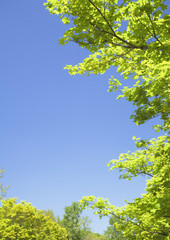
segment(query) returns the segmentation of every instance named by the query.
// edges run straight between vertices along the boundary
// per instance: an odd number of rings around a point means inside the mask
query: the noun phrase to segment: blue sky
[[[122,206],[125,199],[130,201],[142,193],[145,186],[145,179],[141,177],[130,182],[118,179],[118,172],[110,172],[106,164],[112,159],[118,157],[120,153],[136,149],[132,140],[133,136],[145,138],[149,138],[157,136],[152,129],[153,120],[142,126],[136,126],[129,118],[134,109],[132,105],[124,100],[115,101],[116,94],[107,92],[109,75],[119,76],[114,68],[110,69],[106,74],[99,76],[71,76],[62,68],[68,64],[75,64],[82,61],[88,55],[87,51],[82,49],[73,43],[63,46],[58,45],[58,41],[66,29],[59,20],[57,16],[50,15],[43,5],[43,0],[31,0],[27,1],[19,0],[14,1],[8,0],[0,0],[0,27],[1,31],[0,46],[0,109],[1,114],[0,123],[0,166],[5,170],[3,182],[10,186],[7,197],[16,197],[20,200],[26,200],[39,209],[52,209],[56,215],[63,215],[65,206],[71,205],[72,201],[77,201],[86,195],[93,195],[108,198],[113,205]],[[94,222],[91,226],[93,231],[101,233],[107,228],[107,219],[100,220],[87,212]]]

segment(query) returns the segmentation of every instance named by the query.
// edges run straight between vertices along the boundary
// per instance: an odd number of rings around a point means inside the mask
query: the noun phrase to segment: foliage
[[[121,90],[121,94],[118,98],[124,97],[135,105],[135,110],[131,117],[137,125],[143,124],[148,120],[160,116],[162,125],[153,126],[158,131],[162,130],[169,131],[170,123],[170,66],[169,62],[170,46],[170,42],[169,38],[170,32],[170,17],[166,12],[167,7],[162,0],[124,0],[120,1],[116,0],[47,0],[46,6],[50,13],[59,15],[63,23],[68,25],[68,29],[60,40],[60,44],[65,44],[71,41],[75,42],[85,49],[89,50],[90,54],[83,62],[73,66],[66,66],[70,74],[102,74],[108,69],[113,66],[123,75],[124,79],[132,78],[134,83],[126,86],[112,75],[109,84],[109,91]],[[111,205],[107,199],[97,198],[93,196],[85,197],[81,200],[81,207],[84,208],[89,206],[97,211],[95,212],[101,216],[106,215],[115,215],[120,221],[114,223],[114,227],[127,239],[143,239],[147,240],[154,239],[170,239],[170,235],[169,231],[170,227],[170,210],[169,206],[170,198],[169,192],[170,184],[170,143],[168,137],[164,136],[148,141],[136,139],[136,145],[139,150],[131,154],[129,153],[121,154],[119,159],[110,161],[111,170],[118,169],[122,173],[119,177],[129,180],[140,175],[146,176],[147,180],[146,192],[140,198],[136,198],[132,203],[127,202],[125,206],[121,208]]]
[[[78,203],[74,203],[70,206],[65,208],[65,213],[63,219],[62,218],[61,220],[59,216],[55,216],[54,212],[51,210],[45,210],[44,209],[43,214],[48,217],[53,221],[56,222],[61,226],[65,226],[70,234],[71,235],[70,230],[71,232],[75,231],[76,225],[78,229],[77,234],[78,234],[79,232],[81,237],[85,235],[86,235],[87,232],[90,232],[90,225],[91,221],[88,216],[85,216],[81,217],[82,210],[78,205]],[[73,223],[74,221],[74,225]],[[73,224],[70,224],[71,223]]]
[[[81,216],[80,223],[81,229],[85,231],[90,231],[91,230],[90,225],[92,221],[90,220],[88,216],[83,216],[82,218]]]
[[[82,210],[77,202],[73,202],[71,206],[65,207],[65,212],[62,220],[61,221],[60,225],[67,229],[68,235],[68,239],[71,240],[81,240],[83,235],[83,234],[80,223],[81,219],[81,216]]]
[[[114,215],[110,217],[109,222],[109,227],[108,225],[106,232],[105,230],[104,234],[108,239],[113,240],[124,240],[124,239],[121,232],[118,232],[113,225],[118,222],[119,223],[120,223],[120,219],[118,218]]]
[[[1,200],[6,197],[6,193],[8,189],[8,186],[3,186],[3,183],[0,183],[0,200]],[[4,176],[2,175],[4,171],[2,168],[0,171],[0,179]]]
[[[170,197],[170,142],[165,141],[165,137],[160,137],[157,139],[153,139],[147,142],[136,142],[136,146],[143,149],[131,154],[127,153],[121,154],[118,160],[112,160],[108,165],[113,165],[110,170],[119,169],[120,172],[124,171],[120,177],[129,180],[133,177],[137,177],[139,175],[146,175],[150,177],[147,181],[146,193],[140,198],[136,198],[133,203],[127,202],[127,205],[121,208],[117,208],[110,204],[108,201],[101,198],[96,198],[92,196],[88,197],[84,197],[81,201],[82,208],[89,206],[93,209],[97,209],[96,213],[101,216],[114,214],[121,221],[114,224],[118,231],[123,232],[125,239],[160,239],[169,239],[170,235],[169,231],[170,229],[170,205],[169,207]]]
[[[56,221],[60,226],[61,224],[61,219],[59,215],[56,217]]]
[[[49,210],[43,210],[43,214],[48,217],[50,217],[51,220],[55,222],[57,222],[57,217],[56,219],[55,215],[53,211],[48,209]]]
[[[64,37],[60,39],[60,44],[65,44],[71,41],[78,43],[82,47],[88,49],[92,54],[81,63],[75,66],[66,66],[70,74],[95,73],[93,74],[103,73],[112,66],[116,66],[126,80],[130,75],[134,80],[134,85],[130,87],[126,86],[121,88],[122,94],[117,98],[124,97],[129,101],[132,101],[136,108],[135,112],[131,116],[136,124],[142,124],[147,120],[155,117],[159,115],[163,121],[163,125],[158,127],[168,131],[170,124],[170,119],[169,115],[170,111],[170,79],[169,74],[170,70],[169,59],[170,49],[169,44],[170,42],[169,37],[170,31],[169,27],[170,23],[170,19],[169,15],[164,13],[167,8],[163,0],[138,0],[134,1],[128,0],[121,1],[115,0],[47,0],[46,6],[50,13],[60,15],[61,21],[71,27],[64,33]],[[112,76],[110,80],[110,91],[116,90],[123,84]]]
[[[2,200],[2,207],[0,207],[0,239],[4,240],[21,239],[28,240],[32,239],[33,240],[44,240],[48,239],[55,240],[66,240],[67,238],[66,230],[53,221],[48,217],[44,217],[43,211],[38,210],[29,203],[22,202],[17,204],[15,199],[8,199],[6,200]]]
[[[94,233],[89,231],[87,232],[86,233],[83,239],[84,240],[106,240],[108,239],[104,236],[100,234],[96,233]]]

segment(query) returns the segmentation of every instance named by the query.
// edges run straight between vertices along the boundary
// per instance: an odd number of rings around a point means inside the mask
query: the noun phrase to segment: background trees
[[[79,206],[78,203],[74,202],[73,202],[71,206],[65,207],[65,212],[63,218],[61,222],[61,225],[67,229],[68,233],[68,238],[71,239],[80,240],[82,238],[81,235],[80,220],[80,216],[82,212],[82,210]]]
[[[106,240],[107,238],[100,234],[91,232],[89,225],[91,221],[90,221],[88,217],[81,217],[82,209],[77,202],[73,202],[71,206],[66,207],[64,215],[61,220],[58,215],[57,218],[52,210],[38,210],[29,203],[24,202],[26,201],[22,201],[18,204],[16,198],[12,199],[10,197],[9,199],[1,200],[2,206],[0,209],[0,239],[4,240],[13,239],[33,239],[40,240],[44,239],[63,240],[78,240]]]
[[[86,240],[107,240],[107,237],[104,236],[100,234],[91,232],[90,231],[88,232],[87,233],[84,237],[83,239]]]
[[[43,210],[43,214],[51,219],[51,220],[59,223],[60,221],[58,217],[55,217],[54,212],[53,211],[48,209],[49,210]]]
[[[11,239],[37,239],[39,240],[48,239],[67,240],[67,235],[66,230],[50,219],[49,217],[45,217],[42,211],[38,210],[29,204],[23,201],[20,203],[16,203],[16,199],[8,199],[6,200],[2,200],[2,207],[0,207],[0,239],[4,240]]]
[[[117,222],[120,222],[120,219],[115,217],[116,216],[111,216],[109,220],[109,227],[108,225],[106,232],[105,230],[104,234],[108,239],[115,240],[122,240],[124,239],[121,232],[118,232],[113,225]]]
[[[68,234],[68,238],[72,240],[79,240],[84,239],[84,237],[89,229],[90,231],[89,224],[90,226],[90,221],[88,217],[82,217],[81,215],[83,210],[82,209],[77,202],[73,202],[71,206],[65,207],[65,212],[62,219],[60,223],[61,225],[62,226],[67,229]]]
[[[78,43],[82,47],[87,49],[92,53],[83,62],[73,66],[70,65],[66,67],[71,75],[87,73],[102,74],[112,66],[116,66],[118,71],[123,75],[124,79],[132,78],[135,83],[126,86],[113,76],[110,77],[109,86],[110,91],[115,91],[119,89],[121,92],[117,99],[123,97],[134,104],[135,109],[131,117],[137,125],[143,124],[148,120],[159,116],[161,120],[153,127],[158,131],[162,130],[169,133],[170,119],[170,81],[169,72],[170,68],[169,59],[170,48],[169,43],[169,33],[170,17],[165,11],[167,8],[163,0],[148,0],[144,1],[138,0],[134,1],[126,0],[122,1],[98,0],[76,0],[74,1],[62,0],[55,1],[51,0],[47,0],[46,5],[51,14],[59,14],[64,24],[68,24],[68,29],[60,40],[60,44],[65,44],[71,41]],[[127,202],[124,207],[118,208],[110,204],[107,200],[100,198],[96,198],[92,196],[84,197],[81,201],[82,208],[90,206],[91,209],[97,209],[95,212],[101,216],[106,215],[114,215],[121,221],[114,223],[114,227],[121,231],[126,239],[169,239],[169,230],[170,226],[168,205],[169,199],[168,195],[170,183],[169,171],[170,169],[170,147],[169,138],[165,135],[156,139],[146,140],[142,140],[136,139],[136,147],[140,149],[133,153],[125,153],[120,155],[119,159],[111,161],[108,165],[111,166],[111,170],[116,169],[124,173],[119,176],[130,181],[132,177],[141,175],[145,176],[147,180],[146,192],[140,198],[136,198],[132,203]]]

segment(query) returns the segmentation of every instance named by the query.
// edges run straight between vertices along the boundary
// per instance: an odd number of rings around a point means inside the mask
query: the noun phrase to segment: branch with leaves
[[[73,41],[89,51],[90,55],[80,63],[74,66],[68,64],[65,68],[73,75],[78,74],[104,74],[110,67],[115,66],[127,81],[126,86],[112,75],[109,81],[109,91],[117,91],[121,92],[117,99],[124,98],[135,105],[135,109],[131,116],[134,122],[138,125],[142,124],[151,119],[161,119],[161,125],[159,120],[157,125],[153,126],[158,133],[161,130],[170,133],[170,68],[169,60],[170,50],[169,34],[170,17],[165,11],[167,8],[163,0],[148,0],[144,1],[138,0],[134,1],[128,0],[121,1],[115,0],[47,0],[46,7],[53,14],[59,15],[63,23],[68,25],[68,29],[60,40],[60,44],[66,44]],[[142,175],[147,178],[145,193],[131,203],[128,202],[123,208],[117,208],[101,198],[96,198],[92,196],[84,197],[81,201],[82,207],[88,207],[97,209],[96,213],[102,216],[115,214],[121,221],[114,224],[115,228],[122,233],[126,239],[165,240],[169,240],[170,236],[169,206],[170,198],[169,193],[170,189],[170,143],[168,137],[163,136],[149,141],[136,141],[136,147],[142,149],[132,153],[120,154],[119,159],[110,161],[111,170],[119,169],[121,178],[128,180],[135,177]],[[133,86],[128,86],[128,78],[132,78],[134,82]]]

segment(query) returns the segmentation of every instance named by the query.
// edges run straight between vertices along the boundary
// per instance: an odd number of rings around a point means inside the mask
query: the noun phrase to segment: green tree
[[[80,225],[82,230],[86,231],[90,231],[91,230],[90,225],[92,221],[90,220],[88,216],[83,216],[82,218],[81,216]]]
[[[113,240],[122,240],[124,239],[121,232],[118,232],[113,225],[118,222],[120,223],[120,219],[116,217],[114,216],[116,215],[114,215],[110,217],[109,222],[109,227],[108,225],[106,232],[105,230],[104,234],[108,239]]]
[[[49,210],[43,210],[43,214],[48,217],[50,217],[51,220],[55,222],[57,222],[57,217],[55,217],[55,215],[53,211],[48,209]]]
[[[62,226],[67,229],[68,235],[68,239],[71,240],[81,240],[83,235],[80,222],[81,222],[81,216],[82,210],[77,202],[73,202],[71,206],[69,206],[65,207],[65,212],[62,220],[61,221],[61,226]]]
[[[71,75],[78,74],[102,74],[112,66],[115,66],[125,79],[132,78],[134,82],[133,86],[126,86],[112,75],[109,81],[109,91],[115,91],[119,89],[121,92],[117,99],[123,97],[134,104],[135,109],[131,117],[137,125],[143,124],[148,120],[159,116],[161,120],[161,124],[153,127],[158,131],[162,130],[169,133],[170,121],[170,66],[169,62],[170,46],[169,35],[170,37],[170,17],[166,12],[167,7],[163,0],[120,0],[47,0],[46,6],[50,13],[59,15],[63,23],[68,25],[68,29],[60,40],[60,44],[65,44],[71,41],[76,42],[80,46],[89,50],[90,54],[83,62],[75,66],[67,65],[66,67]],[[169,229],[170,227],[170,210],[168,204],[170,200],[169,192],[170,184],[170,143],[168,137],[164,136],[148,141],[136,139],[136,146],[140,149],[133,153],[125,153],[120,155],[119,159],[110,161],[111,170],[117,169],[124,174],[119,177],[129,180],[140,175],[146,176],[147,180],[146,192],[141,197],[136,199],[131,203],[127,202],[125,206],[121,208],[111,205],[107,199],[97,198],[93,196],[83,198],[81,202],[82,208],[90,206],[92,209],[96,209],[96,213],[101,216],[106,215],[114,215],[121,221],[114,223],[114,227],[123,234],[126,239],[149,239],[170,239]]]
[[[49,210],[43,210],[43,214],[48,217],[50,217],[51,220],[58,223],[60,226],[61,224],[61,219],[59,215],[55,216],[54,212],[53,211],[48,209]]]
[[[87,73],[101,74],[114,65],[126,80],[130,75],[134,80],[134,84],[132,87],[124,86],[118,80],[111,76],[110,82],[110,91],[118,90],[119,86],[122,93],[119,97],[125,97],[128,101],[132,101],[136,108],[131,117],[138,124],[142,124],[147,120],[155,117],[159,115],[163,121],[161,128],[168,131],[170,124],[170,90],[169,71],[170,73],[169,56],[170,52],[169,39],[170,29],[169,31],[170,19],[169,15],[163,12],[168,7],[164,4],[164,0],[135,0],[137,1],[125,0],[122,1],[114,0],[47,0],[46,6],[50,13],[60,15],[61,21],[71,27],[64,33],[64,37],[60,39],[60,44],[65,44],[71,41],[78,43],[82,47],[88,49],[92,54],[81,63],[75,66],[67,65],[66,67],[71,75]]]
[[[142,198],[136,198],[133,203],[128,202],[124,207],[120,208],[111,205],[108,200],[94,197],[95,196],[84,197],[81,202],[83,208],[90,206],[92,209],[96,209],[96,214],[103,216],[115,215],[120,221],[115,223],[114,226],[118,231],[122,232],[125,239],[144,239],[148,240],[152,239],[157,240],[165,239],[170,240],[170,193],[170,143],[166,141],[166,137],[161,136],[157,139],[153,139],[149,141],[136,141],[136,146],[143,149],[130,154],[130,153],[121,154],[118,160],[113,160],[108,164],[111,165],[111,171],[118,168],[120,172],[125,171],[119,177],[129,180],[140,175],[149,176],[146,185],[146,193],[142,194]]]
[[[6,194],[9,187],[7,186],[3,186],[3,183],[0,183],[0,200],[1,200],[6,197]],[[2,168],[0,171],[0,180],[3,176],[3,174],[4,170]]]
[[[48,217],[44,216],[43,211],[38,210],[29,203],[25,203],[23,200],[21,203],[16,203],[16,199],[8,199],[6,200],[2,200],[2,207],[0,207],[0,239],[4,240],[15,239],[22,240],[20,239],[28,240],[32,239],[33,240],[44,240],[48,239],[55,240],[67,240],[67,235],[66,230],[53,221]]]
[[[87,232],[83,239],[84,240],[108,240],[106,237],[100,234],[91,232],[89,232],[91,231]]]

